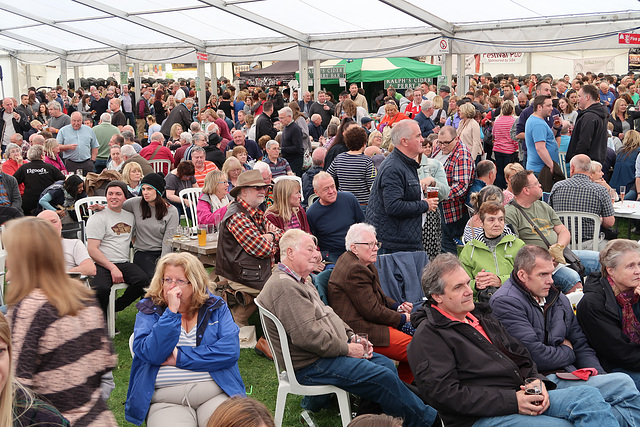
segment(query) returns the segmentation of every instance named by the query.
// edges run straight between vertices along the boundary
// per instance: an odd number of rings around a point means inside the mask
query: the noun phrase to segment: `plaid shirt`
[[[467,210],[465,204],[465,198],[469,187],[474,178],[475,172],[475,164],[467,147],[462,143],[459,141],[444,163],[444,168],[448,183],[451,189],[448,198],[442,202],[442,207],[445,223],[449,224],[461,219]],[[440,152],[440,147],[434,151],[432,158]]]
[[[576,173],[569,178],[558,182],[553,185],[549,199],[549,203],[556,212],[568,211],[592,213],[600,217],[607,217],[615,215],[611,199],[606,188],[599,184],[592,182],[587,175],[580,173]],[[592,221],[583,220],[583,240],[590,240],[594,238],[594,225]],[[573,235],[578,231],[576,225],[568,231]],[[595,237],[599,238],[599,229],[598,233]]]
[[[240,212],[235,214],[227,220],[227,228],[232,234],[236,240],[248,254],[257,258],[263,258],[271,257],[273,264],[273,259],[278,250],[278,242],[284,232],[281,229],[274,233],[275,237],[273,242],[262,236],[266,231],[266,226],[267,220],[262,211],[251,207],[247,203],[240,199],[237,200],[245,210],[249,213],[249,217]]]

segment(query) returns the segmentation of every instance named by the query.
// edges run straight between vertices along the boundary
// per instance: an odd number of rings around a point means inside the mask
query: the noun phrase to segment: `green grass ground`
[[[115,350],[118,354],[118,365],[114,373],[116,388],[111,395],[108,403],[116,418],[119,426],[133,426],[125,421],[124,414],[124,408],[131,364],[131,357],[128,345],[128,340],[133,330],[136,312],[135,307],[131,306],[118,314],[116,325],[120,332],[114,339]],[[239,361],[239,367],[248,395],[264,403],[271,412],[275,411],[277,391],[277,379],[273,362],[256,354],[252,349],[242,349]],[[289,395],[285,411],[283,426],[300,426],[301,396]],[[316,424],[323,427],[341,426],[338,409],[332,408],[313,415]],[[628,227],[628,221],[624,219],[618,219],[619,236],[627,239]],[[261,331],[257,314],[251,318],[251,323],[256,324],[259,332]],[[640,234],[631,233],[631,240],[640,240]]]

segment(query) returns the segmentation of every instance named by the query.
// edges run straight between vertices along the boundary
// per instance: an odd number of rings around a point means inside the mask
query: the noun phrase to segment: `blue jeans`
[[[571,426],[575,425],[585,427],[590,426],[599,427],[619,425],[611,411],[610,405],[604,401],[603,397],[595,388],[582,385],[567,389],[553,390],[549,391],[550,406],[542,415],[532,416],[516,414],[483,418],[474,423],[472,427],[491,427],[495,426],[508,427],[524,427]]]
[[[618,372],[627,374],[633,380],[635,384],[637,389],[640,390],[640,372],[636,371],[630,371],[620,368],[612,368],[611,371],[614,372]]]
[[[124,112],[125,117],[127,120],[128,124],[135,128],[136,128],[136,121],[135,116],[133,112]]]
[[[561,267],[553,276],[554,284],[564,293],[570,290],[577,283],[581,281],[579,274],[574,270],[567,267]],[[601,267],[599,261],[599,253],[594,251],[586,250],[575,250],[574,252],[581,261],[585,268],[585,275],[589,275],[590,273],[600,271]]]
[[[312,364],[297,371],[296,376],[300,383],[306,385],[333,385],[371,401],[378,403],[386,414],[403,418],[406,426],[432,426],[437,414],[436,410],[428,406],[406,387],[399,378],[395,367],[392,361],[384,356],[374,353],[371,359],[359,359],[343,356],[332,358],[321,358]]]
[[[621,426],[640,426],[640,394],[633,381],[628,375],[621,373],[613,373],[609,374],[599,375],[590,378],[585,382],[559,379],[554,373],[546,377],[557,385],[557,389],[565,389],[574,387],[581,384],[596,388],[600,393],[605,401],[611,406],[613,415],[616,417]]]

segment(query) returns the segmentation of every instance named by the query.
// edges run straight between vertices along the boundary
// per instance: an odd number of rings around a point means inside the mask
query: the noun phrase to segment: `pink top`
[[[56,159],[52,159],[47,155],[45,155],[44,162],[52,165],[59,169],[63,173],[67,172],[66,168],[65,168],[63,160],[61,159],[59,155],[56,155]]]

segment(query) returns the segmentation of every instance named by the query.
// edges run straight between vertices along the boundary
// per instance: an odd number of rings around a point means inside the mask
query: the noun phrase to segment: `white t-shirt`
[[[84,244],[80,240],[76,239],[62,239],[62,243],[63,251],[65,259],[67,271],[68,271],[80,265],[83,261],[87,259],[91,259],[87,250]]]
[[[96,213],[89,218],[87,222],[86,231],[88,239],[96,239],[101,241],[99,248],[108,260],[114,264],[128,262],[129,260],[129,250],[133,229],[135,225],[134,214],[123,210],[117,213],[106,207],[104,210]]]
[[[16,133],[13,122],[13,115],[5,112],[3,114],[3,118],[5,125],[5,127],[2,142],[2,146],[5,146],[10,143],[10,137]]]

